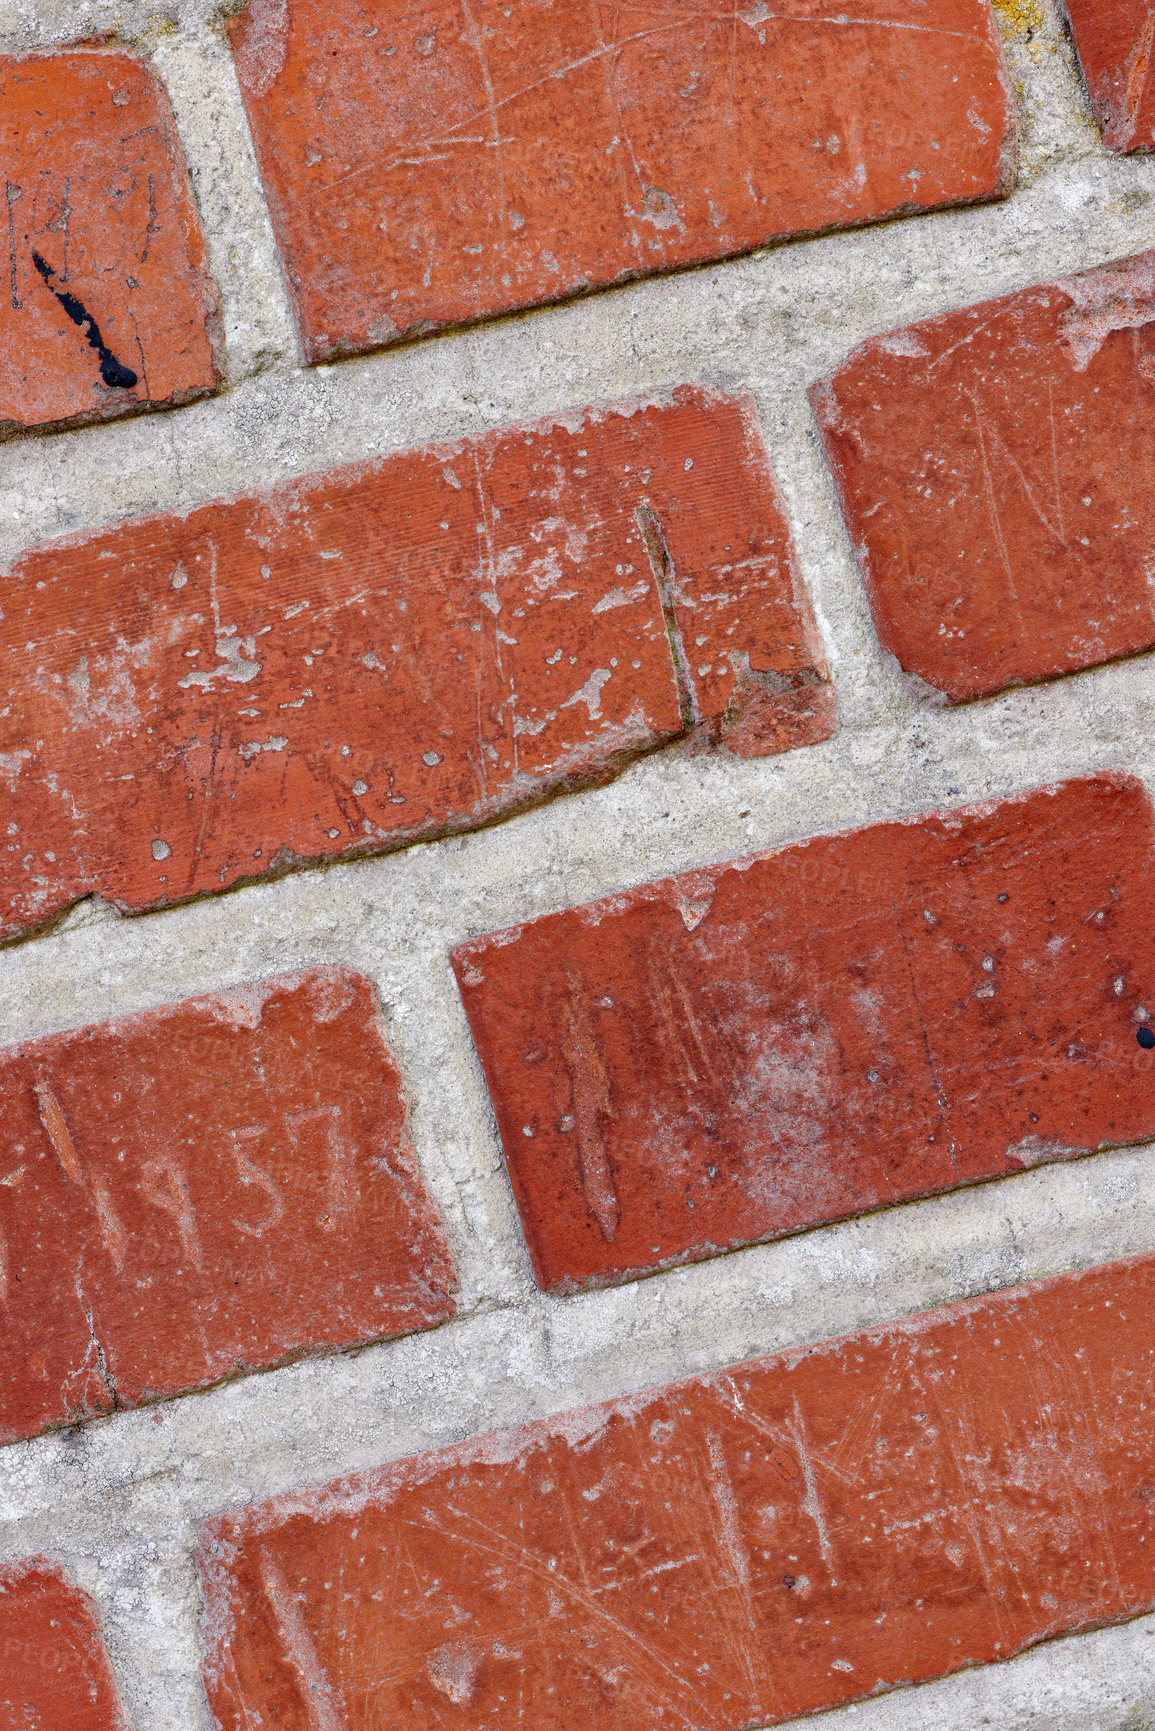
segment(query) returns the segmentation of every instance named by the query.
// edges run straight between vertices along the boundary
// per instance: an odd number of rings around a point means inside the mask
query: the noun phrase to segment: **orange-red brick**
[[[881,643],[903,668],[957,701],[1077,670],[1155,646],[1150,574],[1155,567],[1155,496],[1152,491],[1152,416],[1155,411],[1155,253],[1149,253],[868,339],[811,395]]]
[[[1155,147],[1155,17],[1146,0],[1062,0],[1096,115],[1108,148],[1124,152]]]
[[[92,890],[127,910],[162,905],[300,863],[374,851],[489,822],[555,791],[607,779],[638,754],[685,735],[691,746],[760,755],[823,738],[834,728],[833,696],[750,400],[685,388],[662,402],[636,400],[332,471],[240,498],[31,549],[7,571],[0,635],[0,784],[12,797],[0,842],[0,937],[25,931]]]
[[[393,1731],[450,1723],[469,1731],[650,1731],[664,1725],[726,1731],[783,1720],[1011,1654],[1051,1635],[1134,1616],[1155,1606],[1155,1460],[1149,1396],[1155,1367],[1155,1259],[1146,1258],[1011,1291],[461,1445],[215,1519],[202,1527],[201,1566],[207,1601],[205,1678],[218,1727],[386,1725]]]
[[[728,13],[674,3],[608,9],[554,0],[513,7],[491,0],[431,0],[417,8],[389,0],[253,0],[234,27],[238,74],[305,355],[312,362],[645,274],[742,252],[769,240],[1007,194],[1014,178],[1014,113],[998,39],[988,0],[921,0],[916,21],[897,17],[893,0],[860,0],[848,15],[809,0],[782,13],[757,1]]]
[[[569,1291],[1093,1149],[1155,1137],[1155,1071],[1135,1032],[1155,1011],[1155,940],[1149,909],[1155,858],[1152,805],[1141,783],[1121,775],[1099,775],[1000,802],[832,835],[651,885],[459,946],[453,959],[487,1080],[535,1272],[542,1287]]]
[[[16,1731],[128,1731],[90,1600],[46,1559],[35,1557],[0,1566],[0,1724]]]
[[[0,1052],[0,1442],[172,1394],[288,1359],[433,1325],[453,1314],[448,1248],[410,1152],[397,1071],[380,1037],[372,985],[349,970],[334,968],[280,978],[48,1038]]]
[[[0,223],[0,429],[63,425],[118,415],[136,407],[182,403],[213,390],[218,382],[213,342],[218,297],[208,273],[200,224],[166,93],[150,66],[120,50],[85,47],[0,57]]]

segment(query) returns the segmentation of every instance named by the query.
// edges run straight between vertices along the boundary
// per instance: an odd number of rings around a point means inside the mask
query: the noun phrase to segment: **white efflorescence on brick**
[[[314,963],[347,963],[376,979],[410,1100],[419,1163],[447,1223],[461,1284],[459,1319],[426,1335],[251,1377],[226,1387],[5,1449],[0,1464],[0,1555],[51,1554],[94,1596],[133,1731],[206,1731],[192,1527],[211,1512],[462,1437],[1046,1274],[1155,1248],[1155,1173],[1148,1150],[1125,1150],[1034,1171],[575,1299],[545,1299],[533,1288],[483,1083],[447,959],[455,941],[652,878],[820,831],[1008,792],[1101,767],[1134,769],[1155,792],[1155,669],[1150,656],[952,710],[926,705],[878,648],[804,391],[868,334],[1155,246],[1155,159],[1111,159],[1102,149],[1052,0],[1009,0],[1001,15],[1024,128],[1020,188],[1006,204],[935,215],[791,245],[329,367],[301,369],[227,48],[207,2],[174,9],[42,0],[0,8],[0,47],[10,50],[112,30],[154,56],[170,90],[223,300],[229,386],[220,396],[172,413],[0,446],[0,558],[54,534],[207,499],[320,467],[688,379],[754,391],[841,706],[839,732],[827,743],[762,761],[650,756],[605,788],[558,799],[489,830],[132,919],[85,903],[47,935],[0,950],[0,1039],[9,1042]],[[805,1721],[855,1731],[1137,1731],[1155,1717],[1152,1617]]]

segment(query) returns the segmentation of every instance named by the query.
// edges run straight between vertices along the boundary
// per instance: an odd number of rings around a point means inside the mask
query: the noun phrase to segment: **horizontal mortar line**
[[[696,807],[683,834],[662,827],[657,808],[677,799],[667,774],[700,784],[704,759],[659,750],[604,787],[559,794],[485,829],[459,831],[360,860],[334,861],[175,905],[77,926],[40,930],[0,946],[0,1045],[14,1044],[109,1018],[107,989],[93,978],[89,1011],[79,962],[88,947],[103,965],[123,968],[122,994],[134,969],[155,962],[171,970],[183,930],[192,933],[198,958],[228,956],[224,972],[204,961],[194,978],[119,997],[114,1016],[138,1013],[290,968],[344,960],[368,969],[383,988],[411,967],[423,897],[438,909],[421,952],[449,983],[448,950],[474,930],[439,923],[444,847],[452,848],[456,897],[486,898],[486,931],[517,924],[683,873],[718,866],[837,832],[980,803],[1098,770],[1132,771],[1155,787],[1155,745],[1140,728],[1125,744],[1101,740],[1085,724],[1087,708],[1104,700],[1103,686],[1147,685],[1155,698],[1155,651],[963,706],[926,710],[913,701],[901,724],[843,728],[829,741],[772,760],[773,803],[788,810],[782,820],[748,835],[742,819],[720,813],[717,804],[759,800],[757,785],[767,769],[719,763],[717,784],[695,788]],[[282,918],[292,911],[299,932],[338,895],[351,912],[399,876],[406,892],[394,918],[375,905],[372,948],[344,936],[335,942],[327,926],[285,958],[278,939],[267,951],[238,950],[238,935],[252,933],[254,897],[269,898]],[[597,881],[585,888],[560,881],[552,868],[557,843],[583,821],[613,810],[626,793],[630,800],[635,835],[626,871],[615,830],[585,841],[582,862]],[[1040,708],[1028,727],[1046,737],[1046,745],[985,738],[981,764],[972,749],[976,721],[988,729],[1015,718],[1025,696]],[[928,745],[963,748],[958,759],[945,754],[926,770],[906,736],[915,727]],[[53,1000],[53,986],[67,989],[68,1017],[34,1014]],[[491,881],[494,859],[503,863],[516,836],[516,874]],[[853,745],[878,740],[881,750],[866,769],[853,760]],[[526,902],[526,890],[545,873],[552,895]],[[442,1026],[454,1038],[465,1026],[454,1011]],[[405,1028],[391,1024],[393,1039],[405,1046]],[[652,850],[646,847],[645,824],[656,828]]]
[[[143,1538],[172,1526],[174,1502],[185,1521],[361,1470],[364,1453],[351,1448],[285,1477],[281,1465],[287,1448],[315,1448],[319,1416],[331,1426],[335,1398],[364,1426],[363,1402],[375,1407],[399,1373],[410,1391],[422,1367],[432,1375],[430,1396],[406,1403],[422,1415],[418,1437],[389,1441],[370,1451],[373,1464],[421,1454],[459,1441],[768,1355],[793,1351],[974,1296],[1155,1249],[1155,1212],[1116,1202],[1132,1236],[1124,1246],[1104,1247],[1099,1222],[1067,1227],[1057,1243],[1048,1214],[1032,1229],[1029,1206],[1011,1227],[1004,1211],[1042,1188],[1044,1209],[1059,1207],[1100,1170],[1108,1197],[1119,1168],[1146,1160],[1155,1146],[1152,1142],[1024,1171],[731,1252],[615,1288],[559,1300],[531,1292],[520,1300],[488,1301],[435,1329],[234,1379],[222,1386],[91,1421],[63,1439],[60,1433],[6,1446],[0,1453],[8,1484],[43,1481],[43,1507],[0,1521],[0,1556],[23,1555],[26,1528],[42,1542],[45,1520],[58,1540],[67,1531],[75,1544],[106,1529],[106,1510],[94,1505],[87,1481],[104,1468],[116,1470],[127,1498],[136,1484],[196,1461],[211,1476],[218,1460],[260,1467],[258,1485],[179,1483],[176,1498],[137,1529]],[[829,1264],[841,1249],[853,1253],[839,1296],[849,1289],[861,1302],[835,1323],[813,1315],[771,1343],[751,1344],[745,1308],[766,1311],[762,1289],[775,1279],[799,1286],[815,1263]],[[515,1343],[543,1342],[545,1372],[536,1363],[526,1381],[489,1379],[502,1393],[478,1414],[469,1372],[489,1335],[494,1356],[504,1360]],[[945,1278],[907,1280],[904,1247],[921,1224],[934,1254],[943,1254],[944,1230],[951,1259],[977,1258],[974,1277],[960,1290],[943,1291]],[[550,1361],[550,1340],[566,1322],[566,1311],[583,1332],[605,1336],[595,1356],[576,1360],[584,1392],[574,1396],[566,1363]],[[713,1287],[735,1319],[734,1336],[709,1349],[683,1338],[710,1302]],[[992,1222],[1008,1233],[994,1247],[1027,1258],[1029,1269],[992,1282],[983,1261]],[[623,1348],[636,1348],[639,1323],[647,1329],[650,1364],[624,1380],[612,1370]],[[57,1482],[65,1449],[84,1449],[85,1476],[74,1497]],[[441,1371],[465,1377],[465,1400],[448,1403]],[[180,1433],[152,1441],[144,1427],[160,1412]],[[898,1285],[877,1302],[879,1276],[898,1266]],[[197,1449],[196,1433],[221,1426],[215,1450]],[[252,1430],[271,1428],[267,1458],[253,1448]],[[316,1382],[316,1388],[272,1382],[296,1372]],[[821,1279],[806,1281],[807,1298],[831,1296]],[[277,1425],[277,1414],[287,1403],[294,1415],[288,1427]],[[1050,1249],[1030,1249],[1034,1229]],[[459,1413],[459,1421],[437,1428],[448,1411]],[[613,1318],[633,1303],[639,1314]],[[351,1367],[369,1360],[364,1377]],[[739,1275],[737,1292],[726,1277]]]
[[[1072,164],[1061,161],[1005,203],[943,209],[910,218],[791,241],[774,250],[773,259],[783,259],[808,246],[846,249],[845,261],[833,267],[831,292],[844,287],[849,297],[839,297],[839,316],[828,319],[829,346],[818,351],[785,344],[774,383],[797,380],[799,390],[815,376],[838,362],[857,342],[881,329],[907,323],[1061,276],[1103,262],[1103,248],[1098,236],[1061,232],[1057,259],[1050,262],[1034,223],[1027,229],[1022,217],[1024,199],[1035,201],[1086,166],[1083,158]],[[376,375],[393,386],[399,363],[423,371],[435,353],[444,361],[446,373],[457,373],[462,361],[459,343],[479,348],[500,342],[514,320],[560,317],[626,292],[640,300],[657,280],[687,286],[673,291],[698,299],[711,271],[748,269],[753,261],[747,255],[603,290],[574,302],[531,308],[449,332],[430,343],[408,344],[331,364],[322,370],[304,366],[290,354],[249,374],[214,396],[159,417],[165,427],[195,428],[207,452],[228,447],[219,434],[234,412],[243,413],[249,396],[266,397],[270,382],[281,381],[299,387],[305,400],[286,405],[281,418],[264,433],[254,454],[244,459],[235,481],[214,481],[181,501],[181,510],[257,485],[269,476],[260,457],[284,451],[284,425],[301,434],[301,413],[315,402],[321,380],[328,398],[335,389],[346,393],[347,403],[364,410],[365,378]],[[846,317],[861,284],[862,250],[883,232],[894,258],[923,251],[923,242],[914,238],[921,226],[961,218],[993,222],[1020,242],[1000,251],[999,285],[975,294],[972,277],[962,270],[930,298],[920,297],[917,310],[905,308],[885,325],[865,324],[860,329]],[[61,441],[86,440],[96,473],[112,484],[124,471],[124,454],[115,447],[131,438],[156,438],[153,418],[146,415],[51,435],[21,434],[3,443],[19,449],[23,463],[33,451],[45,470],[31,486],[47,498],[59,495]],[[84,484],[76,483],[78,514],[66,533],[82,533],[124,521],[124,515],[93,511],[93,502],[105,500],[110,488],[92,485],[93,469],[86,469]],[[1134,191],[1137,169],[1135,163],[1106,161],[1091,154],[1104,205]],[[337,461],[368,460],[428,442],[426,407],[415,401],[405,418],[412,430],[382,452],[375,448]],[[585,397],[580,386],[566,387],[558,400],[559,412],[611,394],[631,394],[644,387],[631,378],[607,388],[599,384]],[[533,385],[520,406],[492,423],[496,426],[552,412],[539,395],[549,379],[531,367]],[[274,478],[280,480],[330,467],[332,425],[317,426],[314,455],[302,459],[306,467]],[[46,518],[41,525],[0,543],[4,559],[63,532]],[[155,501],[132,511],[133,516],[164,508],[171,490],[158,489]],[[1136,237],[1126,251],[1155,244],[1155,227],[1150,238]],[[457,432],[438,436],[454,438],[479,429],[472,419]],[[182,453],[182,493],[187,486],[188,452]],[[807,332],[812,345],[821,326],[812,319]],[[338,424],[342,420],[341,404],[327,403]],[[390,392],[393,414],[405,393]],[[452,356],[442,346],[454,344]],[[153,462],[160,476],[167,471]],[[309,382],[315,370],[320,380]]]

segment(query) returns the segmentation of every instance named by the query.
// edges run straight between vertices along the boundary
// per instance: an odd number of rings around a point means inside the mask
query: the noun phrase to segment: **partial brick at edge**
[[[891,332],[860,344],[830,378],[813,386],[811,396],[881,644],[908,671],[956,702],[1095,665],[1155,646],[1149,573],[1155,568],[1155,524],[1151,432],[1155,406],[1155,253],[1148,253]]]
[[[683,737],[690,748],[762,755],[827,738],[835,724],[834,698],[751,400],[684,386],[663,399],[636,399],[316,474],[261,492],[33,548],[0,578],[0,786],[11,796],[0,831],[0,938],[20,935],[92,891],[127,911],[162,906],[308,862],[376,852],[488,823],[557,792],[610,779],[638,755]]]
[[[367,979],[340,967],[275,978],[0,1051],[0,1442],[217,1382],[226,1376],[436,1325],[453,1314],[452,1271],[445,1236],[414,1161],[397,1070],[380,1036],[375,990]]]
[[[1155,23],[1147,0],[1062,0],[1097,120],[1108,149],[1124,152],[1155,149]]]
[[[44,1557],[33,1557],[0,1566],[0,1723],[14,1731],[44,1727],[53,1731],[128,1731],[91,1600]]]
[[[553,0],[513,8],[496,0],[425,0],[419,12],[396,0],[253,0],[231,26],[240,86],[305,356],[311,363],[658,271],[723,258],[777,239],[1008,195],[1016,170],[1014,103],[989,0],[919,0],[916,23],[895,21],[894,0],[859,0],[849,16],[809,4],[778,13],[760,1],[732,12],[674,5],[609,11]]]
[[[1151,800],[1137,779],[1103,774],[988,804],[830,835],[649,885],[458,946],[452,958],[487,1081],[535,1274],[542,1288],[569,1292],[1083,1152],[1155,1137],[1155,1067],[1135,1032],[1155,1011],[1155,933],[1149,913],[1155,849]]]
[[[3,292],[0,296],[0,431],[61,426],[110,418],[143,406],[179,405],[217,389],[218,296],[210,278],[200,221],[166,92],[151,65],[116,49],[85,46],[0,57],[0,156],[3,160],[7,227]]]
[[[652,1731],[657,1725],[724,1731],[769,1724],[1001,1658],[1048,1637],[1136,1616],[1155,1608],[1155,1459],[1149,1398],[1155,1369],[1155,1259],[1147,1257],[990,1296],[456,1446],[214,1519],[200,1529],[208,1698],[218,1728],[386,1725],[398,1731],[449,1723],[468,1731]]]

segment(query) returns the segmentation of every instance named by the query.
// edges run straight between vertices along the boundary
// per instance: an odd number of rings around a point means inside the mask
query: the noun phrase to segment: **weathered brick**
[[[989,804],[831,835],[651,885],[459,946],[453,960],[491,1096],[538,1283],[562,1291],[611,1281],[858,1212],[1155,1134],[1150,1059],[1135,1034],[1155,1005],[1155,940],[1148,911],[1154,834],[1150,798],[1134,778],[1103,774]]]
[[[127,1731],[127,1722],[123,1716],[91,1601],[46,1559],[35,1557],[0,1566],[0,1723],[16,1731]]]
[[[283,1360],[431,1326],[453,1314],[449,1252],[410,1151],[397,1071],[380,1037],[371,983],[346,969],[334,968],[281,977],[144,1014],[64,1033],[0,1052],[0,1297],[0,1442],[180,1392]]]
[[[1155,37],[1155,17],[1146,0],[1062,0],[1097,119],[1102,128],[1105,144],[1111,149],[1123,152],[1155,148],[1155,80],[1151,63]]]
[[[808,1],[780,15],[760,2],[726,14],[672,4],[607,11],[551,0],[512,9],[493,0],[432,0],[416,9],[396,0],[253,0],[234,27],[238,74],[305,355],[317,361],[648,273],[736,254],[777,238],[1003,195],[1014,185],[1014,108],[988,0],[921,0],[917,22],[895,19],[893,0],[862,0],[847,17]]]
[[[1155,646],[1149,573],[1155,564],[1155,509],[1151,486],[1151,425],[1155,402],[1155,252],[921,322],[862,343],[830,379],[813,387],[811,395],[880,640],[906,670],[957,701],[1077,670]]]
[[[462,1731],[576,1731],[577,1726],[642,1731],[665,1725],[724,1731],[781,1720],[1011,1654],[1050,1635],[1133,1616],[1155,1607],[1155,1539],[1150,1504],[1155,1465],[1150,1419],[1155,1259],[1148,1257],[1018,1289],[464,1444],[210,1521],[201,1530],[201,1569],[207,1597],[205,1681],[218,1727],[460,1724]]]
[[[685,388],[663,402],[638,400],[449,443],[30,550],[6,572],[0,642],[0,775],[12,796],[0,853],[0,937],[27,930],[91,890],[130,910],[162,905],[305,862],[375,851],[492,821],[554,791],[608,779],[635,756],[685,734],[694,750],[719,745],[741,754],[765,754],[826,737],[834,726],[833,696],[750,400]]]
[[[136,407],[177,404],[216,389],[213,337],[217,298],[207,267],[201,228],[166,93],[149,65],[119,50],[85,47],[0,57],[0,172],[6,187],[6,241],[0,297],[0,430],[52,426],[116,416]]]

